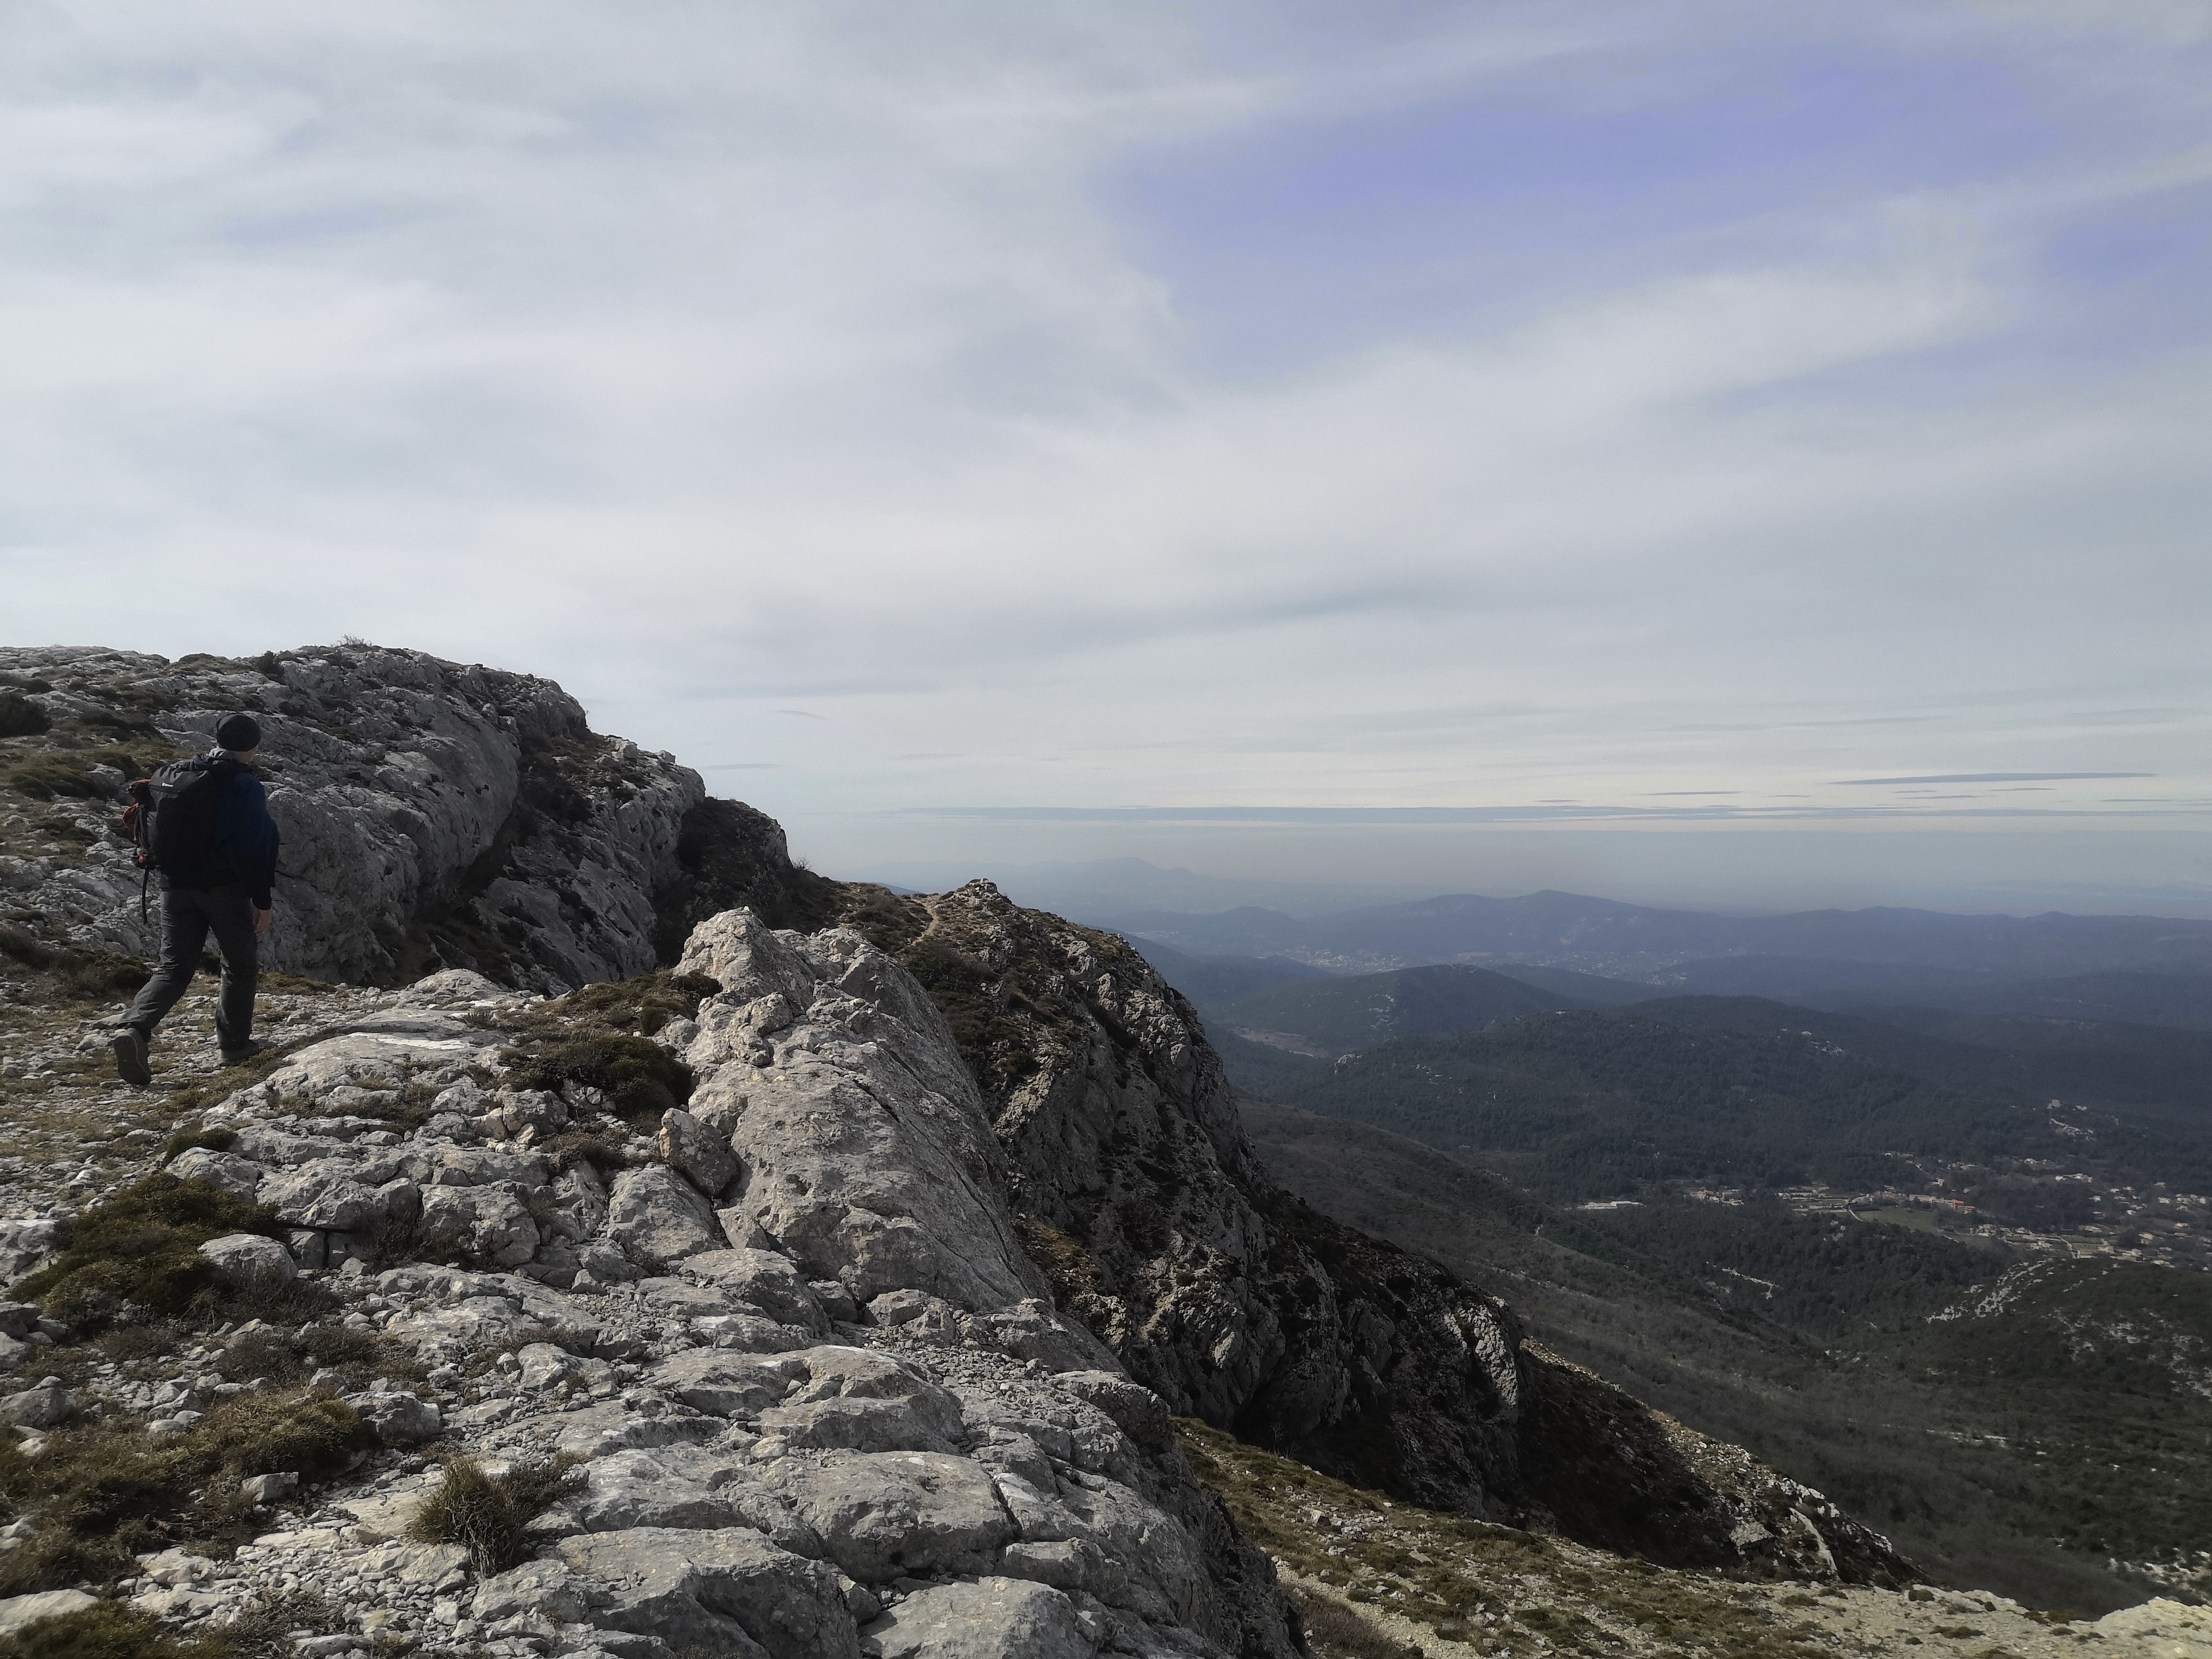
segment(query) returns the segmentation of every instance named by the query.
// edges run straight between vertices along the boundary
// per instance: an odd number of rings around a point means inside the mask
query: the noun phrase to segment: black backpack
[[[129,805],[124,814],[124,829],[134,848],[134,862],[149,875],[155,869],[173,876],[204,872],[216,858],[216,814],[223,781],[243,769],[230,757],[203,757],[168,763],[128,786]],[[142,878],[142,915],[145,909],[144,882]]]

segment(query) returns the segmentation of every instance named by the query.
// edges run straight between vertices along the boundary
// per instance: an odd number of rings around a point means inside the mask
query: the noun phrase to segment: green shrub
[[[0,923],[0,953],[34,969],[44,969],[51,965],[55,958],[55,950],[39,939],[27,930],[14,923]]]
[[[306,1375],[307,1370],[290,1339],[276,1331],[264,1329],[248,1332],[233,1338],[215,1361],[215,1370],[228,1381],[243,1382],[262,1378],[278,1382],[292,1382]]]
[[[216,1152],[227,1151],[237,1139],[236,1131],[225,1127],[179,1130],[170,1135],[164,1144],[160,1162],[165,1165],[186,1150],[203,1149]]]
[[[186,1640],[168,1631],[151,1617],[115,1602],[105,1602],[70,1613],[38,1621],[0,1642],[0,1659],[227,1659],[235,1650],[220,1637]]]
[[[54,988],[64,999],[90,1001],[105,1000],[117,994],[135,991],[149,976],[140,961],[98,948],[47,943],[18,925],[0,923],[0,954],[47,974]]]
[[[44,734],[51,728],[51,719],[43,707],[31,701],[17,690],[0,691],[0,738]]]
[[[690,1068],[650,1039],[617,1032],[574,1036],[539,1048],[509,1050],[502,1056],[516,1087],[555,1090],[572,1083],[589,1084],[604,1091],[623,1117],[638,1122],[683,1104],[690,1099],[694,1080]]]
[[[581,1165],[589,1164],[604,1178],[611,1178],[629,1166],[629,1155],[623,1144],[607,1134],[579,1131],[557,1135],[534,1151],[544,1158],[554,1175],[564,1174]]]
[[[424,1499],[409,1526],[407,1536],[419,1542],[461,1544],[468,1549],[478,1572],[488,1575],[506,1570],[529,1558],[526,1533],[530,1522],[549,1507],[570,1483],[570,1470],[579,1460],[564,1455],[549,1460],[520,1463],[504,1474],[491,1474],[472,1460],[457,1455],[444,1462],[442,1483]]]
[[[100,1420],[51,1431],[36,1460],[0,1455],[0,1504],[37,1522],[33,1537],[0,1559],[0,1596],[118,1577],[134,1570],[133,1553],[191,1539],[209,1539],[250,1525],[251,1504],[236,1490],[239,1480],[256,1474],[295,1470],[310,1482],[337,1474],[370,1442],[368,1431],[352,1409],[323,1394],[261,1392],[222,1401],[182,1435],[155,1437],[133,1420]]]
[[[587,986],[551,1005],[546,1012],[557,1013],[563,1022],[610,1030],[633,1030],[649,1037],[674,1018],[695,1017],[700,1001],[722,989],[719,982],[708,976],[662,970],[629,980]]]
[[[21,1283],[12,1294],[40,1304],[50,1316],[68,1323],[80,1334],[99,1330],[131,1308],[155,1316],[185,1315],[198,1303],[213,1304],[213,1267],[197,1249],[202,1243],[232,1233],[253,1232],[282,1239],[285,1235],[271,1207],[257,1206],[205,1182],[155,1173],[93,1207],[76,1221],[64,1255]]]
[[[588,1084],[605,1091],[621,1116],[640,1124],[688,1101],[694,1081],[690,1069],[649,1037],[674,1018],[695,1016],[701,1000],[720,990],[719,983],[708,976],[660,970],[628,981],[592,986],[529,1011],[519,1024],[518,1043],[501,1056],[512,1082],[520,1087],[558,1090],[569,1084]]]
[[[50,755],[34,755],[8,767],[4,780],[9,787],[35,799],[50,800],[64,797],[90,799],[104,799],[111,791],[91,775],[89,766],[82,762]]]

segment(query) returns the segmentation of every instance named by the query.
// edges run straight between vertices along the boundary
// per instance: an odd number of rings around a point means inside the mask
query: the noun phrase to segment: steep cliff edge
[[[1664,1563],[1899,1583],[1912,1572],[1885,1540],[1810,1490],[1650,1409],[1598,1378],[1525,1341],[1508,1308],[1434,1266],[1324,1218],[1272,1186],[1251,1155],[1228,1084],[1193,1010],[1121,939],[1016,906],[980,881],[951,894],[908,898],[861,889],[848,897],[845,919],[906,963],[942,1006],[984,1091],[1034,1255],[1049,1269],[1061,1305],[1083,1318],[1139,1378],[1183,1411],[1332,1474],[1438,1510],[1556,1528],[1581,1540]]]

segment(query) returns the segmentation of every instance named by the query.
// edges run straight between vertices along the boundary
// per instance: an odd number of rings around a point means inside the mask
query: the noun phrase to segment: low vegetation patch
[[[489,1575],[515,1566],[530,1556],[526,1533],[531,1521],[552,1504],[571,1484],[571,1469],[581,1460],[565,1455],[520,1463],[503,1474],[492,1474],[471,1459],[454,1455],[444,1461],[442,1482],[424,1500],[408,1528],[407,1536],[417,1542],[459,1544],[466,1547],[478,1572]]]
[[[570,1085],[588,1085],[605,1092],[616,1112],[632,1123],[656,1122],[662,1113],[689,1101],[694,1080],[690,1068],[651,1038],[673,1018],[695,1017],[701,1000],[721,988],[711,977],[661,970],[631,980],[590,987],[526,1012],[514,1029],[517,1041],[501,1057],[515,1087],[558,1091]]]
[[[1425,1659],[1419,1648],[1387,1635],[1348,1604],[1315,1591],[1291,1596],[1299,1611],[1316,1659]]]
[[[280,1239],[285,1235],[272,1208],[252,1204],[208,1183],[156,1173],[94,1206],[76,1220],[61,1257],[20,1283],[12,1294],[38,1304],[80,1335],[94,1334],[121,1319],[212,1314],[240,1300],[217,1291],[212,1264],[198,1251],[199,1244],[225,1235],[250,1231]]]
[[[588,1164],[603,1179],[610,1179],[629,1166],[631,1160],[625,1144],[604,1131],[582,1130],[557,1135],[536,1150],[546,1159],[550,1170],[556,1176]]]
[[[23,927],[12,923],[0,923],[0,954],[42,977],[51,997],[64,1002],[103,1002],[137,990],[149,976],[143,962],[101,949],[41,940]]]
[[[1523,1655],[1618,1651],[1632,1638],[1664,1642],[1666,1652],[1708,1659],[1759,1659],[1790,1650],[1785,1630],[1750,1597],[1759,1594],[1708,1576],[1665,1571],[1644,1561],[1612,1557],[1561,1540],[1428,1510],[1346,1485],[1193,1419],[1178,1419],[1179,1436],[1198,1480],[1220,1495],[1249,1534],[1297,1578],[1318,1622],[1371,1606],[1425,1626],[1447,1640],[1480,1642],[1487,1653]],[[1340,1621],[1316,1630],[1316,1651],[1382,1659],[1396,1651],[1388,1647],[1325,1646],[1330,1628],[1358,1632]]]
[[[216,1637],[186,1639],[161,1626],[156,1620],[118,1603],[105,1602],[70,1613],[39,1621],[10,1638],[0,1639],[0,1659],[233,1659],[239,1650],[230,1641]]]
[[[52,721],[45,708],[18,690],[0,690],[0,738],[41,735],[51,729]]]
[[[425,1370],[412,1349],[380,1334],[325,1321],[292,1333],[265,1327],[247,1329],[233,1337],[215,1361],[215,1370],[228,1381],[248,1382],[259,1379],[282,1383],[299,1381],[319,1370],[336,1370],[349,1387],[362,1386],[377,1376],[421,1380]]]
[[[237,1491],[239,1481],[253,1474],[290,1471],[312,1482],[336,1475],[370,1443],[368,1433],[353,1410],[324,1393],[257,1391],[215,1403],[200,1421],[178,1435],[154,1436],[136,1420],[100,1420],[54,1430],[33,1459],[11,1444],[0,1447],[0,1509],[32,1519],[34,1533],[0,1560],[0,1596],[119,1578],[135,1569],[134,1555],[191,1541],[233,1542],[255,1530],[252,1502]]]

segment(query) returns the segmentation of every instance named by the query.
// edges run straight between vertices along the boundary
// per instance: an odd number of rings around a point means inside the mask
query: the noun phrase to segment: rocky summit
[[[345,645],[234,661],[81,650],[0,651],[0,866],[8,1040],[0,1351],[12,1441],[0,1449],[0,1638],[44,1652],[752,1656],[1277,1656],[1347,1650],[1335,1546],[1290,1540],[1338,1510],[1229,1480],[1244,1446],[1327,1482],[1330,1504],[1406,1505],[1466,1534],[1547,1540],[1656,1572],[1856,1588],[1905,1607],[1912,1566],[1825,1499],[1525,1341],[1510,1308],[1431,1265],[1318,1216],[1266,1180],[1194,1011],[1121,939],[1012,905],[987,883],[921,897],[830,880],[791,865],[777,828],[665,757],[592,733],[578,705],[544,680]],[[225,1071],[205,1045],[205,995],[185,1002],[155,1042],[152,1091],[112,1079],[100,1036],[147,942],[112,796],[134,771],[204,744],[216,718],[252,709],[285,849],[262,1056]],[[1541,1630],[1409,1619],[1372,1652],[1577,1650]]]

